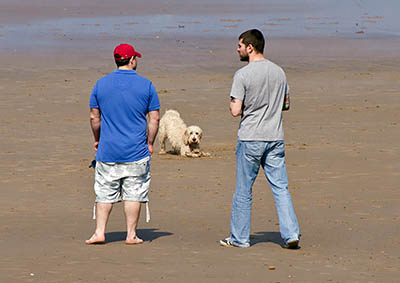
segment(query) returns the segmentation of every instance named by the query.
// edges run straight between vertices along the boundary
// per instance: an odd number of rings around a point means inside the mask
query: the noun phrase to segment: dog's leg
[[[203,157],[207,157],[211,156],[211,154],[207,152],[200,152],[200,156]]]
[[[190,152],[185,155],[188,157],[197,158],[201,157],[201,153],[194,152]]]
[[[166,135],[161,135],[163,136],[159,136],[160,150],[159,154],[166,154],[165,147],[166,147],[165,145],[167,137]]]
[[[180,149],[180,154],[181,156],[185,156],[190,157],[191,155],[191,151],[189,146],[187,145],[182,145]]]

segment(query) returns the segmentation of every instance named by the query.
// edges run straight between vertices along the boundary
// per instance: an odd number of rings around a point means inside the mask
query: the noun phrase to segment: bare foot
[[[105,239],[104,235],[102,236],[98,236],[97,234],[93,234],[91,238],[85,241],[85,243],[89,245],[92,244],[105,244]]]
[[[132,239],[128,239],[128,237],[125,242],[128,245],[134,245],[143,243],[143,240],[140,238],[136,236]]]
[[[159,155],[165,155],[167,153],[163,150],[162,149],[159,153]]]

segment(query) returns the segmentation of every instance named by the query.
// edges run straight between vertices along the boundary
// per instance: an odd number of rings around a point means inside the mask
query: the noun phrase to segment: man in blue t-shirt
[[[126,244],[139,244],[144,241],[135,234],[140,212],[141,203],[146,203],[147,221],[149,220],[148,209],[148,193],[150,185],[150,164],[154,141],[158,131],[160,102],[156,90],[152,82],[136,74],[137,58],[142,56],[129,44],[119,44],[114,51],[114,58],[118,68],[112,73],[98,80],[93,89],[90,99],[90,123],[94,137],[94,148],[96,152],[95,181],[94,188],[96,195],[96,230],[90,239],[86,240],[86,244],[105,244],[105,229],[113,204],[124,199],[124,210],[126,218],[127,231]]]

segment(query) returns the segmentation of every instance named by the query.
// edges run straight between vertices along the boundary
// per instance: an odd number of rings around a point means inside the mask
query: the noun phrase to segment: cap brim
[[[135,56],[136,56],[140,58],[143,56],[138,52],[135,51],[134,57]]]

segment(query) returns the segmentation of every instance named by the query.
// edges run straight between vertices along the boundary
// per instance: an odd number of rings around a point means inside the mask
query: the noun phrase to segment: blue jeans
[[[299,240],[299,228],[288,187],[288,181],[285,163],[285,153],[283,141],[262,142],[258,141],[239,141],[237,145],[236,157],[237,161],[236,176],[236,188],[232,202],[231,229],[231,242],[237,246],[246,247],[250,246],[250,231],[251,219],[252,197],[252,187],[259,171],[260,165],[263,169],[273,194],[279,220],[281,236],[285,243],[294,240]]]

